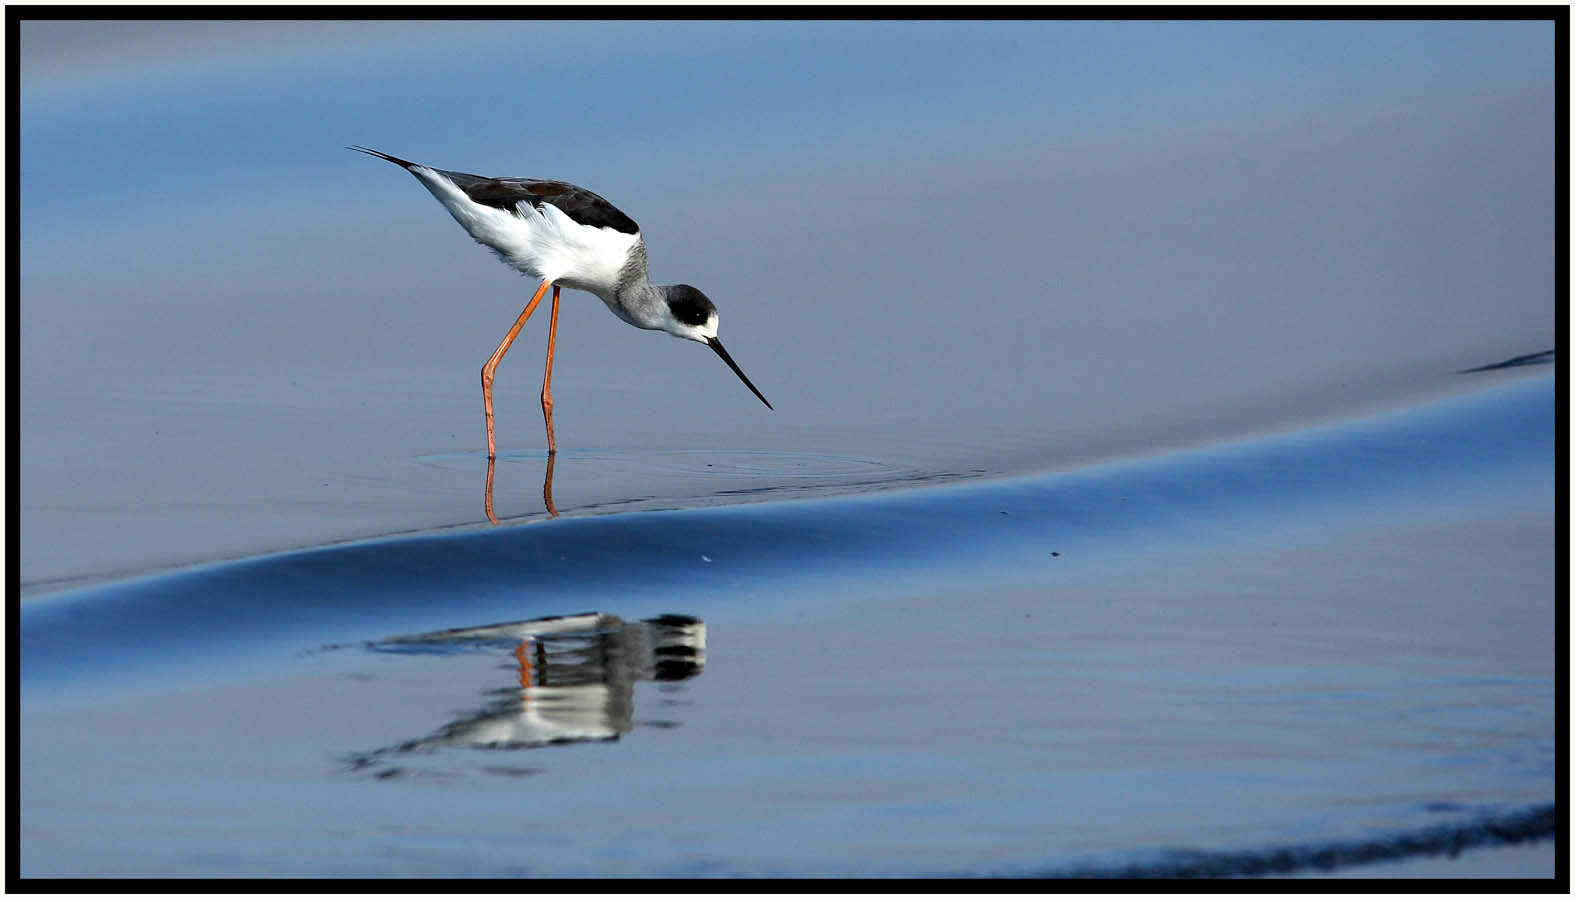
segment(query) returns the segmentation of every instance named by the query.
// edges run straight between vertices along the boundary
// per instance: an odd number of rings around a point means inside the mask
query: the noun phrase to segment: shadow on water
[[[586,613],[397,637],[364,645],[369,652],[399,654],[506,652],[512,659],[512,684],[483,690],[484,703],[428,735],[348,757],[351,770],[390,780],[411,773],[393,759],[445,749],[523,750],[570,743],[615,741],[634,727],[634,686],[635,681],[679,682],[699,676],[705,665],[706,628],[701,619],[670,613],[632,623],[607,613]],[[519,776],[544,770],[494,766],[487,771]],[[646,722],[651,726],[678,726],[673,722]]]

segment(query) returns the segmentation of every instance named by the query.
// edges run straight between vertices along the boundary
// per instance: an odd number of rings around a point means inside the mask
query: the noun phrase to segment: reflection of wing
[[[642,665],[637,668],[639,679],[670,681],[688,679],[701,673],[705,663],[706,631],[705,624],[699,619],[682,615],[667,614],[640,622],[646,651],[641,659],[649,659],[649,668]]]
[[[377,646],[394,649],[464,643],[493,643],[510,646],[523,639],[537,642],[539,652],[547,652],[544,665],[537,664],[536,684],[547,683],[546,676],[559,683],[576,668],[567,652],[574,645],[566,640],[594,638],[622,646],[621,655],[635,680],[680,680],[696,676],[704,669],[707,630],[703,621],[688,615],[667,614],[637,622],[627,622],[616,616],[603,613],[586,613],[569,616],[560,616],[388,638]]]
[[[584,613],[570,616],[556,616],[475,627],[459,628],[408,636],[398,636],[386,639],[378,645],[394,647],[470,642],[493,642],[510,645],[524,639],[546,637],[557,635],[583,635],[616,631],[623,628],[626,623],[619,617],[602,613]]]

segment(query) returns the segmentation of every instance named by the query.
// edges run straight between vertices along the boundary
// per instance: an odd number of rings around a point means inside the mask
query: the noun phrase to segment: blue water
[[[26,601],[18,614],[22,710],[21,868],[24,875],[145,873],[623,875],[1257,874],[1336,866],[1551,836],[1554,766],[1554,377],[1544,374],[1380,417],[1078,470],[816,500],[601,516],[450,535],[379,540],[221,564]],[[669,612],[704,624],[680,649],[704,660],[679,676],[654,675],[642,620]],[[535,624],[447,636],[438,632],[592,612],[613,616],[577,632],[532,636],[540,654],[529,668],[510,651]]]

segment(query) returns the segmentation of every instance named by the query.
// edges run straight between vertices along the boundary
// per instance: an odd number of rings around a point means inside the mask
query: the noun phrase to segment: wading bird
[[[717,337],[718,317],[714,304],[699,290],[686,284],[654,285],[648,280],[646,248],[639,227],[631,218],[594,192],[565,182],[513,177],[493,178],[432,168],[363,147],[347,147],[403,167],[418,179],[476,241],[494,251],[503,262],[525,274],[541,279],[538,289],[481,371],[489,460],[495,458],[492,389],[495,369],[548,289],[553,289],[546,367],[541,397],[550,455],[556,452],[550,392],[560,288],[580,289],[598,296],[619,319],[640,329],[665,331],[675,336],[705,344],[714,350],[768,408],[772,407],[725,350]]]

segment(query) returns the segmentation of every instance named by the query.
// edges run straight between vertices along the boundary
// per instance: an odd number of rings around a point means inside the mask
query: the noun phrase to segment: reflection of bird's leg
[[[484,496],[484,507],[486,515],[493,525],[499,524],[494,512],[493,491],[495,459],[489,455],[487,462],[487,472]]]
[[[555,508],[552,493],[555,459],[555,453],[549,453],[543,485],[543,496],[546,509],[551,517],[557,517],[558,513]]]
[[[549,459],[556,451],[552,413],[553,405],[550,389],[555,351],[555,339],[559,308],[560,287],[554,285],[553,290],[548,347],[546,359],[544,380],[541,396],[549,449]]]
[[[517,320],[484,366],[481,373],[488,444],[488,459],[495,457],[495,442],[494,437],[492,387],[495,369],[542,298],[550,282],[543,281]]]
[[[499,525],[499,519],[495,516],[494,497],[495,458],[489,457],[487,461],[487,473],[484,494],[484,509],[487,517],[493,525]],[[550,453],[548,457],[543,486],[543,496],[546,509],[550,517],[558,517],[552,494],[555,462],[555,453]]]
[[[520,665],[519,674],[519,682],[522,689],[528,689],[533,686],[533,679],[534,667],[530,659],[530,649],[535,642],[529,637],[525,637],[514,650],[514,654]]]

